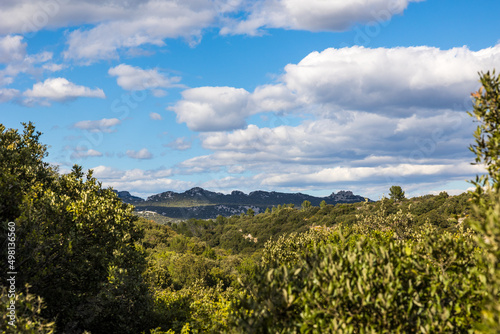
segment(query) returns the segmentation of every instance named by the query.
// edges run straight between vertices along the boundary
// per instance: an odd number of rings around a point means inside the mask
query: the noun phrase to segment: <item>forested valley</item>
[[[47,150],[33,124],[25,124],[23,132],[0,125],[0,217],[2,240],[2,333],[370,333],[499,333],[500,326],[500,78],[487,72],[481,76],[482,88],[474,94],[474,109],[470,114],[480,122],[470,149],[477,155],[476,163],[487,165],[487,173],[471,181],[476,190],[450,197],[446,192],[408,199],[391,189],[391,196],[375,202],[313,206],[305,200],[301,207],[284,203],[257,215],[251,210],[244,214],[207,220],[194,219],[163,224],[136,215],[131,205],[123,203],[112,189],[105,189],[92,174],[75,165],[71,173],[62,175],[45,161]],[[15,294],[9,282],[9,272],[15,272]]]

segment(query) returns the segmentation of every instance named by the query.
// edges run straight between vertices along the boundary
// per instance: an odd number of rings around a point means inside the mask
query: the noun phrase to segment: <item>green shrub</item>
[[[156,318],[156,323],[158,327],[150,333],[161,333],[161,331],[169,331],[166,333],[221,333],[227,329],[227,321],[230,311],[232,290],[223,290],[220,285],[210,288],[205,287],[204,285],[196,283],[187,288],[177,291],[173,291],[168,289],[162,290],[157,290],[154,295],[155,306],[154,311]]]
[[[435,228],[427,226],[411,239],[405,240],[373,236],[354,235],[350,232],[345,233],[333,232],[337,237],[300,255],[295,265],[289,266],[282,264],[276,267],[261,267],[261,273],[244,285],[246,291],[238,300],[231,327],[234,332],[257,333],[290,333],[294,332],[315,333],[410,333],[467,332],[479,317],[479,306],[484,297],[475,258],[477,251],[470,232],[437,234]]]

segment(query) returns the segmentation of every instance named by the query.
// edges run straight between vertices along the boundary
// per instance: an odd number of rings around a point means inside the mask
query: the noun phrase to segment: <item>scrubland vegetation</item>
[[[2,276],[9,272],[6,246],[10,222],[15,222],[16,328],[7,323],[12,320],[2,311],[1,329],[5,333],[195,333],[497,333],[500,329],[500,79],[487,73],[481,76],[482,88],[473,95],[475,103],[472,115],[480,121],[471,150],[477,154],[477,162],[488,165],[488,174],[475,179],[475,192],[454,196],[444,193],[408,199],[396,188],[391,189],[391,198],[372,203],[310,206],[306,203],[300,208],[284,204],[256,216],[252,212],[228,218],[220,216],[214,220],[192,220],[165,225],[134,215],[132,207],[121,202],[112,190],[103,188],[90,172],[86,174],[76,165],[70,174],[62,175],[43,161],[46,150],[32,124],[26,124],[23,133],[0,126],[0,219],[2,226]],[[11,299],[5,277],[2,281],[1,305],[9,305]]]

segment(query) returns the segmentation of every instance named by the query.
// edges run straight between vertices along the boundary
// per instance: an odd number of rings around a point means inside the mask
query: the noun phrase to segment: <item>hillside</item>
[[[250,253],[262,248],[271,237],[275,238],[285,234],[305,232],[314,226],[332,227],[341,224],[351,225],[363,221],[367,217],[379,217],[384,220],[400,212],[405,215],[410,214],[412,225],[421,226],[427,222],[440,229],[454,231],[463,223],[465,218],[470,214],[470,194],[466,193],[455,196],[449,196],[445,191],[438,195],[429,195],[398,201],[388,200],[365,203],[348,203],[332,205],[312,206],[306,209],[302,209],[289,205],[279,206],[260,214],[243,214],[226,218],[218,217],[214,220],[202,220],[192,219],[168,223],[175,231],[188,237],[195,237],[205,242],[212,247],[220,247],[231,250],[234,254],[242,252]],[[154,220],[161,224],[163,220],[157,220],[162,217],[150,215],[145,217]]]
[[[286,204],[292,204],[295,206],[300,207],[304,201],[308,201],[314,206],[319,206],[322,201],[332,205],[343,203],[352,203],[365,202],[365,197],[353,194],[351,191],[340,191],[325,197],[317,197],[300,193],[288,193],[260,191],[255,191],[248,194],[236,190],[228,194],[209,191],[199,187],[195,187],[182,193],[178,193],[170,191],[150,196],[146,200],[133,196],[128,191],[120,191],[116,193],[124,202],[133,204],[138,212],[147,211],[151,211],[170,218],[191,219],[189,218],[206,219],[215,218],[220,215],[227,217],[244,213],[251,209],[256,213],[264,212],[268,208],[275,206]]]

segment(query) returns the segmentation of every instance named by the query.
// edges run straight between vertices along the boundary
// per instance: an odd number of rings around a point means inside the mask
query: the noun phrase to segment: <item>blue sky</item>
[[[478,88],[478,71],[500,70],[500,2],[493,0],[352,0],[203,0],[183,1],[161,0],[100,1],[92,0],[10,0],[0,3],[0,123],[10,128],[21,128],[21,122],[33,121],[49,148],[48,162],[58,165],[62,173],[68,171],[74,163],[93,170],[103,184],[144,197],[164,191],[183,191],[196,186],[219,192],[263,190],[306,193],[322,196],[345,189],[378,200],[394,184],[401,185],[411,197],[446,190],[453,195],[464,191],[470,186],[467,182],[483,169],[469,164],[474,160],[469,150],[475,125],[465,111],[470,109],[470,93]]]

